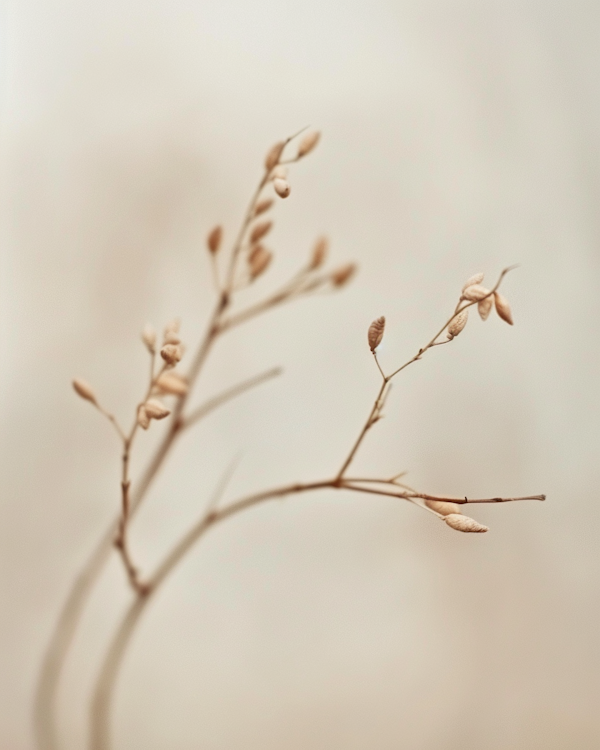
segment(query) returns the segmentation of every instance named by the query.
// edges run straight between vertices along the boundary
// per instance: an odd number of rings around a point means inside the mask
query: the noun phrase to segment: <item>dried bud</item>
[[[287,166],[282,165],[277,165],[273,170],[271,174],[271,180],[280,179],[286,179],[288,174]]]
[[[283,198],[287,198],[291,192],[291,188],[288,182],[285,179],[277,178],[273,181],[275,191],[279,197]]]
[[[272,221],[263,221],[256,224],[253,229],[250,236],[250,242],[253,244],[257,242],[261,239],[271,230],[272,226]]]
[[[381,316],[372,322],[368,330],[368,343],[372,352],[374,352],[381,342],[383,337],[385,325],[385,317]]]
[[[479,301],[477,306],[479,315],[483,321],[487,320],[493,305],[493,296],[491,295]]]
[[[268,198],[261,201],[256,205],[254,212],[254,216],[258,216],[262,214],[271,208],[274,202],[272,198]]]
[[[321,266],[322,266],[326,258],[328,247],[328,240],[324,236],[317,239],[313,248],[311,259],[309,265],[309,270],[315,270]]]
[[[286,144],[282,140],[273,145],[267,154],[265,160],[265,169],[270,170],[274,168],[278,163]]]
[[[144,343],[150,353],[153,354],[155,350],[156,338],[156,332],[154,328],[148,323],[144,328],[141,335],[142,342]]]
[[[310,153],[317,145],[320,139],[320,135],[321,135],[319,131],[312,131],[304,136],[299,145],[297,157],[300,158]]]
[[[160,353],[162,358],[168,365],[173,366],[179,362],[182,357],[182,353],[181,349],[179,345],[171,344],[167,344],[162,347]]]
[[[505,297],[498,292],[494,292],[494,298],[496,310],[500,318],[509,324],[513,326],[513,320],[511,310],[508,302]]]
[[[139,426],[141,426],[144,430],[148,429],[150,422],[150,418],[147,413],[144,405],[140,405],[138,409],[137,416],[137,422]]]
[[[483,281],[484,275],[483,273],[477,273],[468,279],[462,287],[462,291],[464,291],[470,286],[475,285],[479,285]]]
[[[455,513],[451,513],[444,518],[445,522],[453,529],[463,532],[471,532],[480,533],[488,531],[488,527],[480,524],[470,517]]]
[[[82,398],[89,401],[95,405],[97,405],[96,397],[94,391],[88,383],[81,379],[74,379],[72,382],[73,387],[77,394]]]
[[[332,273],[331,278],[332,283],[336,287],[340,287],[344,285],[349,281],[356,271],[357,269],[356,264],[350,263],[340,268]]]
[[[478,301],[490,294],[490,290],[478,284],[474,284],[469,286],[463,291],[462,295],[462,299],[473,301]]]
[[[188,386],[185,380],[175,372],[165,372],[159,376],[156,382],[156,388],[160,393],[179,396],[184,396],[188,391]]]
[[[468,319],[468,309],[464,309],[454,317],[448,327],[447,335],[448,339],[452,339],[456,336],[463,330],[467,323]]]
[[[209,234],[207,238],[207,245],[209,250],[213,255],[217,253],[219,249],[221,243],[223,231],[221,226],[215,226]]]
[[[167,324],[164,330],[164,335],[165,337],[172,333],[178,333],[180,329],[180,319],[176,318]]]
[[[272,253],[261,245],[257,245],[252,251],[249,257],[249,261],[250,275],[253,280],[263,273],[269,265],[272,259]]]
[[[154,419],[158,420],[162,419],[166,417],[171,413],[169,409],[156,399],[149,399],[143,406],[145,412],[150,419]]]
[[[432,510],[441,515],[446,516],[453,514],[461,515],[460,506],[457,504],[452,502],[436,500],[426,500],[425,505]]]

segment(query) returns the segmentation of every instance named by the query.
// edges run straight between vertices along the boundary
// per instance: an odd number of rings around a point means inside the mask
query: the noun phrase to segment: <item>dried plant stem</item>
[[[420,349],[415,355],[389,375],[385,374],[378,360],[376,352],[372,353],[382,378],[382,382],[374,404],[364,425],[357,439],[339,470],[338,479],[342,479],[354,458],[367,433],[380,417],[387,386],[393,378],[410,365],[421,359],[424,353],[435,346],[451,342],[438,340],[453,320],[464,310],[479,303],[475,300],[463,304],[459,301],[454,312],[428,343]],[[502,271],[495,285],[485,297],[491,296],[499,287],[505,275],[516,266],[509,266]]]
[[[509,502],[519,500],[545,500],[545,495],[510,498],[497,498],[474,499],[446,497],[410,491],[396,492],[359,486],[354,483],[358,481],[388,484],[392,481],[383,479],[343,480],[337,476],[331,479],[316,482],[291,484],[249,495],[231,503],[220,510],[210,509],[180,540],[162,562],[147,583],[145,596],[136,598],[129,607],[114,636],[101,668],[94,692],[91,707],[91,725],[90,750],[110,750],[110,713],[113,690],[122,660],[137,624],[151,599],[183,558],[211,527],[250,508],[272,499],[323,489],[339,489],[362,493],[396,497],[410,501],[416,499],[432,499],[464,504]]]
[[[119,531],[121,516],[108,527],[72,585],[58,618],[43,658],[34,701],[34,723],[38,750],[58,750],[59,745],[55,716],[58,688],[62,670],[84,607],[91,591],[110,555],[115,536]],[[184,411],[203,366],[218,336],[231,326],[223,326],[222,321],[231,301],[236,262],[262,190],[268,183],[270,172],[266,170],[251,200],[232,251],[230,268],[225,287],[220,293],[209,320],[206,332],[199,345],[188,375],[188,392],[177,400],[168,429],[135,487],[127,487],[127,522],[131,519],[137,511],[156,475],[164,463],[184,425]],[[194,423],[227,400],[224,393],[222,398],[206,403],[203,415],[196,411],[187,425]],[[125,434],[112,414],[100,409],[114,426],[121,439],[125,440]],[[272,300],[266,307],[244,316],[244,320],[276,305]],[[150,371],[153,378],[155,354],[151,355]],[[122,553],[127,568],[134,567],[127,553],[126,560]],[[229,398],[247,389],[241,387],[234,393],[232,388]],[[287,298],[283,297],[279,301],[283,302]]]

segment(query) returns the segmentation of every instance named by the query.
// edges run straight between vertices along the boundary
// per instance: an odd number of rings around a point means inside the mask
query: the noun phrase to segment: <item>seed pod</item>
[[[144,430],[148,429],[150,422],[150,418],[147,413],[144,405],[140,405],[138,409],[137,416],[137,422],[139,426],[141,426]]]
[[[178,333],[180,328],[180,319],[176,318],[167,324],[164,330],[164,334],[165,338],[169,333]]]
[[[254,212],[255,217],[260,215],[270,209],[274,202],[270,197],[259,202],[256,206]]]
[[[484,322],[488,317],[493,306],[493,296],[491,295],[479,301],[477,306],[479,315]]]
[[[179,345],[171,344],[167,344],[162,347],[160,353],[162,358],[168,365],[173,366],[179,362],[182,357],[182,353],[181,349]]]
[[[355,273],[357,269],[356,264],[350,263],[338,269],[331,274],[331,278],[332,284],[336,287],[341,287],[347,283]]]
[[[163,342],[164,345],[169,344],[177,345],[181,343],[181,340],[178,334],[172,331],[166,331]]]
[[[74,379],[72,382],[73,387],[77,394],[82,398],[89,401],[95,405],[97,405],[96,395],[90,385],[85,381],[81,379]]]
[[[265,169],[270,170],[274,168],[278,163],[286,143],[281,141],[274,144],[271,148],[267,154],[265,158]]]
[[[463,291],[462,295],[462,299],[473,301],[478,301],[490,294],[490,290],[478,284],[474,284],[469,286]]]
[[[300,158],[310,153],[317,145],[320,139],[320,135],[321,135],[319,131],[312,131],[307,133],[301,141],[298,149],[297,158]]]
[[[464,291],[470,286],[475,285],[479,285],[483,281],[484,275],[483,273],[477,273],[468,279],[462,287],[462,291]]]
[[[315,270],[321,266],[322,266],[326,258],[328,247],[328,241],[326,237],[321,237],[317,239],[313,248],[311,259],[309,265],[309,270]]]
[[[215,226],[209,234],[207,238],[207,245],[209,250],[213,255],[217,253],[220,247],[222,236],[223,231],[221,226]]]
[[[284,179],[276,178],[273,183],[275,191],[279,197],[283,198],[287,198],[291,192],[291,188],[288,182]]]
[[[469,532],[480,533],[488,531],[488,527],[480,524],[470,517],[461,514],[451,513],[444,518],[447,525],[456,530],[463,532]]]
[[[458,504],[451,502],[436,500],[425,500],[425,505],[432,510],[441,515],[446,516],[453,514],[461,515],[460,507]]]
[[[511,310],[508,302],[506,298],[498,292],[494,292],[494,298],[496,311],[500,318],[509,324],[513,326],[513,320]]]
[[[456,315],[449,325],[447,335],[449,339],[453,339],[456,336],[463,330],[467,323],[468,319],[468,309],[465,309]]]
[[[173,372],[165,372],[159,376],[156,382],[156,387],[159,392],[165,394],[180,396],[186,395],[188,391],[188,386],[184,379],[178,376]]]
[[[287,167],[283,165],[277,165],[273,170],[271,174],[271,180],[280,179],[286,179],[288,172]]]
[[[385,317],[381,316],[372,322],[368,330],[368,343],[372,352],[374,352],[381,342],[384,334],[385,322]]]
[[[148,323],[144,328],[141,335],[142,342],[144,343],[150,353],[152,354],[155,352],[156,336],[156,332],[154,328]]]
[[[252,279],[253,280],[266,271],[272,259],[272,253],[261,245],[257,245],[253,250],[249,257],[250,274]]]
[[[171,413],[169,409],[156,399],[149,399],[143,406],[146,413],[149,418],[158,420],[162,419],[166,417]]]
[[[261,239],[271,230],[273,223],[267,220],[257,223],[254,227],[250,235],[250,241],[252,245],[257,242]]]

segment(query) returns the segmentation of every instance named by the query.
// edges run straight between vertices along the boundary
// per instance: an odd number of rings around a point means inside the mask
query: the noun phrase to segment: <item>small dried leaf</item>
[[[257,242],[265,236],[271,229],[273,225],[272,221],[266,221],[258,222],[254,227],[250,235],[250,242],[253,244]]]
[[[274,202],[270,197],[259,202],[256,206],[254,212],[254,216],[258,216],[262,214],[271,208]]]
[[[300,158],[310,153],[317,145],[320,139],[320,135],[321,135],[319,131],[311,131],[304,136],[299,145],[297,157]]]
[[[374,352],[381,342],[384,334],[385,322],[385,317],[381,316],[372,322],[368,330],[368,343],[372,352]]]
[[[257,245],[253,250],[249,257],[250,276],[253,280],[266,271],[272,259],[272,253],[261,245]]]
[[[458,504],[451,502],[436,500],[426,500],[425,505],[432,510],[441,515],[446,516],[453,514],[461,515],[460,506]]]
[[[142,342],[144,343],[150,353],[153,354],[155,350],[156,338],[156,332],[154,328],[148,323],[144,328],[141,335]]]
[[[490,290],[478,284],[474,284],[469,286],[464,290],[462,294],[462,298],[471,301],[478,301],[490,294]]]
[[[493,296],[491,295],[479,301],[477,306],[479,315],[484,322],[488,318],[493,305]]]
[[[281,155],[285,146],[285,141],[281,141],[274,144],[269,151],[266,156],[265,161],[265,168],[269,170],[273,169],[278,163],[281,157]]]
[[[137,422],[144,430],[148,429],[150,422],[150,418],[147,413],[144,405],[140,405],[138,409],[137,416]]]
[[[182,351],[179,345],[171,344],[167,344],[162,347],[160,353],[162,358],[168,365],[173,366],[181,360],[182,356]]]
[[[282,198],[287,198],[291,192],[291,188],[288,182],[285,179],[277,178],[273,182],[274,188],[276,193]]]
[[[465,291],[469,287],[475,285],[479,285],[483,281],[484,275],[483,273],[477,273],[468,279],[462,287],[462,291]]]
[[[356,272],[357,268],[354,263],[350,263],[340,268],[332,273],[331,278],[332,283],[336,287],[340,287],[346,284]]]
[[[317,239],[313,248],[311,259],[309,265],[309,270],[315,270],[322,266],[326,258],[328,247],[328,240],[324,236]]]
[[[506,298],[498,292],[494,292],[494,298],[496,311],[500,318],[509,324],[513,326],[513,320],[511,310],[508,302]]]
[[[171,412],[166,406],[156,399],[149,399],[143,406],[145,412],[150,419],[154,419],[159,420],[164,418],[168,416]]]
[[[77,394],[82,398],[89,401],[95,405],[97,404],[96,396],[91,386],[85,381],[81,379],[74,379],[72,382],[73,387]]]
[[[207,245],[209,250],[213,255],[217,253],[220,247],[223,231],[221,226],[215,226],[209,234],[207,238]]]
[[[456,315],[449,325],[447,335],[449,339],[452,339],[460,333],[465,327],[467,323],[469,310],[465,309]]]
[[[444,518],[445,522],[452,528],[459,531],[469,533],[480,533],[488,531],[488,527],[478,523],[473,519],[467,516],[461,514],[451,513]]]
[[[188,384],[180,377],[172,372],[165,372],[159,376],[156,382],[156,387],[160,393],[181,396],[185,395],[188,391]]]

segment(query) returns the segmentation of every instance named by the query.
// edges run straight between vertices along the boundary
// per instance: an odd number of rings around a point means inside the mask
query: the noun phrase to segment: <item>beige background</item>
[[[474,515],[492,528],[486,536],[463,536],[401,501],[326,493],[265,506],[216,530],[192,553],[147,613],[120,678],[115,719],[116,747],[149,750],[326,750],[554,750],[599,748],[599,381],[598,328],[600,140],[600,10],[592,2],[269,2],[19,0],[5,6],[2,65],[2,245],[1,262],[2,440],[0,746],[9,750],[31,749],[31,697],[41,654],[73,575],[118,506],[118,447],[107,425],[70,391],[71,376],[88,378],[107,405],[126,419],[145,382],[146,360],[137,336],[143,324],[181,316],[186,341],[197,339],[213,298],[203,239],[214,222],[223,221],[231,238],[270,143],[310,122],[325,132],[317,153],[293,170],[291,199],[278,207],[272,241],[278,260],[257,291],[267,291],[302,262],[315,235],[328,231],[335,261],[358,260],[361,274],[343,294],[295,304],[235,332],[217,345],[197,399],[269,366],[283,364],[285,376],[216,413],[181,444],[135,525],[132,542],[142,566],[148,570],[201,509],[232,456],[243,454],[228,496],[290,480],[318,478],[336,469],[362,423],[378,384],[364,338],[368,322],[382,313],[389,319],[381,360],[391,369],[412,354],[445,318],[465,277],[482,269],[492,279],[506,263],[522,264],[505,282],[517,324],[472,320],[460,339],[405,372],[392,393],[386,418],[371,434],[355,465],[363,472],[385,475],[408,468],[411,482],[428,491],[473,495],[547,492],[548,502],[477,508]],[[93,598],[61,692],[61,727],[68,749],[84,746],[87,693],[112,626],[129,596],[116,561]],[[163,429],[157,424],[139,445],[145,452]]]

